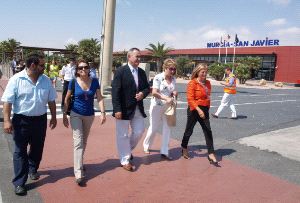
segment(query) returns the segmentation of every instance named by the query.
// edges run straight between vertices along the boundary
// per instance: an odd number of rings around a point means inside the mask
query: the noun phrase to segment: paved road
[[[230,120],[230,111],[224,111],[219,119],[210,118],[217,152],[220,156],[268,173],[290,182],[300,185],[300,173],[299,175],[300,162],[292,159],[293,157],[288,158],[279,153],[270,152],[266,149],[261,150],[255,147],[250,147],[246,144],[242,144],[241,140],[247,138],[263,133],[267,135],[271,132],[282,129],[293,127],[297,128],[300,124],[300,89],[284,90],[286,89],[274,90],[270,89],[240,88],[235,101],[238,115],[238,120]],[[3,197],[8,193],[4,180],[10,180],[12,173],[10,169],[11,165],[8,156],[11,151],[12,144],[11,139],[4,139],[3,135],[1,141],[0,171],[5,171],[0,174],[1,191]],[[176,140],[181,140],[184,131],[186,120],[186,111],[187,105],[185,97],[185,84],[178,84],[179,96],[177,118],[178,124],[173,131],[172,137]],[[204,143],[204,138],[200,126],[196,126],[190,144],[199,148],[204,152],[206,151]],[[214,85],[212,93],[212,101],[211,112],[216,111],[221,99],[223,92],[222,88]],[[106,108],[108,112],[112,112],[111,100],[108,96],[105,100]],[[146,98],[145,103],[146,109],[149,109],[150,102],[150,98]],[[58,105],[57,112],[59,117],[63,116],[58,101]],[[39,198],[37,193],[31,193],[38,202]],[[289,150],[288,145],[285,150]],[[6,195],[5,199],[9,199]],[[149,126],[147,121],[146,126]]]
[[[284,157],[280,154],[266,151],[240,144],[239,139],[276,130],[300,125],[300,89],[286,89],[278,90],[270,89],[240,88],[235,100],[238,117],[237,120],[228,119],[231,115],[229,110],[222,112],[220,119],[211,118],[211,124],[214,137],[215,147],[221,155],[257,169],[267,172],[271,174],[300,185],[300,175],[299,170],[300,166],[300,162]],[[179,98],[179,102],[177,115],[178,125],[173,131],[173,139],[181,140],[184,131],[186,120],[186,109],[187,105],[185,97],[185,84],[179,84],[178,87],[180,93]],[[223,93],[222,87],[218,86],[214,86],[212,90],[212,101],[211,112],[215,112],[220,103]],[[202,149],[205,143],[201,127],[197,125],[194,130],[194,134],[191,138],[190,143],[194,145],[198,145]],[[285,146],[286,150],[290,150],[288,146]]]
[[[300,89],[267,89],[245,88],[239,88],[235,100],[238,117],[237,121],[229,118],[231,114],[229,109],[223,111],[218,119],[211,118],[211,124],[213,132],[215,147],[220,155],[236,161],[279,177],[286,180],[300,185],[300,175],[299,170],[300,166],[300,162],[295,160],[291,157],[287,158],[275,152],[270,152],[266,149],[264,150],[240,144],[240,139],[291,127],[300,126]],[[180,141],[184,132],[186,121],[186,112],[187,104],[185,96],[185,92],[186,84],[177,84],[179,95],[177,111],[177,124],[172,133],[173,138]],[[216,111],[219,105],[223,94],[223,90],[221,86],[213,86],[211,98],[212,99],[211,108],[211,113]],[[191,138],[190,145],[199,145],[199,148],[205,149],[205,140],[200,125],[196,125],[193,136]],[[111,101],[108,97],[105,101],[106,107],[110,113],[112,110]],[[145,101],[145,106],[148,111],[150,102],[150,96]],[[289,150],[289,146],[284,146],[285,150]],[[148,120],[145,126],[149,126]],[[299,150],[297,155],[300,156]],[[297,153],[293,151],[289,153]]]

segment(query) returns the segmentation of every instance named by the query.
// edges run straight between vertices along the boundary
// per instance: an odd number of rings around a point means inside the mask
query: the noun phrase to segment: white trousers
[[[133,119],[131,120],[124,120],[116,119],[116,131],[117,147],[121,164],[124,165],[128,164],[131,155],[131,151],[135,148],[143,134],[145,128],[144,125],[144,118],[137,106]]]
[[[149,149],[153,142],[155,136],[162,124],[162,140],[160,152],[162,154],[168,155],[169,153],[169,143],[171,132],[171,128],[168,126],[166,117],[164,113],[165,109],[165,107],[164,106],[156,105],[150,105],[149,114],[150,112],[150,125],[148,129],[147,134],[145,138],[143,143],[144,151],[150,150]]]
[[[76,179],[84,177],[83,176],[83,158],[86,147],[87,141],[89,135],[90,129],[94,120],[95,115],[89,116],[84,116],[71,111],[70,119],[71,127],[73,132],[74,162],[74,172]]]
[[[236,94],[232,94],[224,93],[223,98],[222,98],[220,106],[218,108],[217,112],[214,114],[218,116],[224,108],[224,107],[229,106],[231,110],[231,115],[233,118],[237,117],[237,115],[235,107],[233,103],[235,95]]]

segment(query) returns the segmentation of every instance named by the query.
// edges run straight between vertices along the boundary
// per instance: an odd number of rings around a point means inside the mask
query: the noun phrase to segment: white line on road
[[[297,100],[281,100],[279,101],[273,101],[259,102],[247,103],[235,104],[233,105],[240,106],[247,105],[264,104],[276,103],[293,102],[297,102]],[[61,111],[57,109],[57,118],[62,118],[62,113]],[[184,110],[182,109],[186,110],[186,107],[178,107],[175,109],[180,110]],[[179,101],[178,100],[178,104],[187,104],[187,102]],[[98,116],[102,114],[99,112],[95,112],[95,116]],[[214,108],[219,106],[211,106],[211,108]],[[51,112],[49,111],[51,110],[47,109],[47,113]],[[213,100],[212,102],[216,101],[220,101],[218,100]],[[1,106],[0,104],[0,108],[3,108],[2,104]],[[48,119],[52,116],[48,115]],[[57,106],[60,106],[60,104],[57,104]]]
[[[259,102],[249,103],[235,104],[233,104],[237,106],[246,105],[258,104],[262,104],[277,103],[292,102],[296,102],[298,100],[283,100],[279,101],[273,101]]]
[[[268,96],[266,97],[273,96],[291,96],[291,94],[262,94],[264,95],[260,94],[249,94],[245,95],[241,94],[238,94],[238,97],[264,97]],[[221,98],[224,96],[222,95],[218,95],[220,96],[216,96]]]
[[[0,190],[0,203],[3,203],[2,199],[2,195]]]
[[[277,103],[292,102],[297,102],[297,100],[282,100],[280,101],[273,101],[259,102],[247,103],[235,104],[233,104],[237,106],[248,105],[262,104]],[[184,108],[176,108],[177,110],[186,109],[186,107]],[[211,106],[211,108],[217,107],[219,106]]]

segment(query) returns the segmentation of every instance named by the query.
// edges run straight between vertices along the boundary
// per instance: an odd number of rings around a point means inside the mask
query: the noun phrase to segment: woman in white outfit
[[[149,149],[153,141],[154,136],[158,131],[162,123],[162,140],[160,154],[161,152],[161,157],[168,160],[173,160],[169,155],[169,141],[171,133],[171,127],[167,123],[167,119],[164,113],[167,104],[171,104],[177,96],[179,94],[175,91],[175,87],[176,81],[174,76],[176,72],[176,64],[175,60],[171,59],[166,59],[163,64],[163,68],[164,72],[156,75],[153,80],[152,97],[149,111],[150,115],[150,125],[143,143],[144,151],[148,155],[150,153]]]

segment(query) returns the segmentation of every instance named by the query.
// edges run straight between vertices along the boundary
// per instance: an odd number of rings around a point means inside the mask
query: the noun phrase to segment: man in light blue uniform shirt
[[[93,62],[90,62],[88,63],[90,68],[89,76],[92,78],[97,78],[97,75],[95,67]]]
[[[5,133],[12,134],[15,145],[13,157],[14,173],[15,176],[12,181],[15,187],[15,194],[20,195],[26,195],[27,191],[25,186],[28,176],[33,180],[39,179],[38,169],[42,156],[47,126],[47,104],[48,104],[51,114],[49,125],[51,129],[55,128],[57,123],[56,116],[56,105],[55,101],[56,97],[56,92],[51,83],[50,79],[43,74],[45,67],[45,62],[43,57],[35,54],[29,56],[26,62],[26,69],[16,74],[10,79],[2,96],[4,121],[3,126]],[[27,146],[30,145],[29,151],[27,153]],[[13,116],[11,120],[11,111],[13,111]]]

